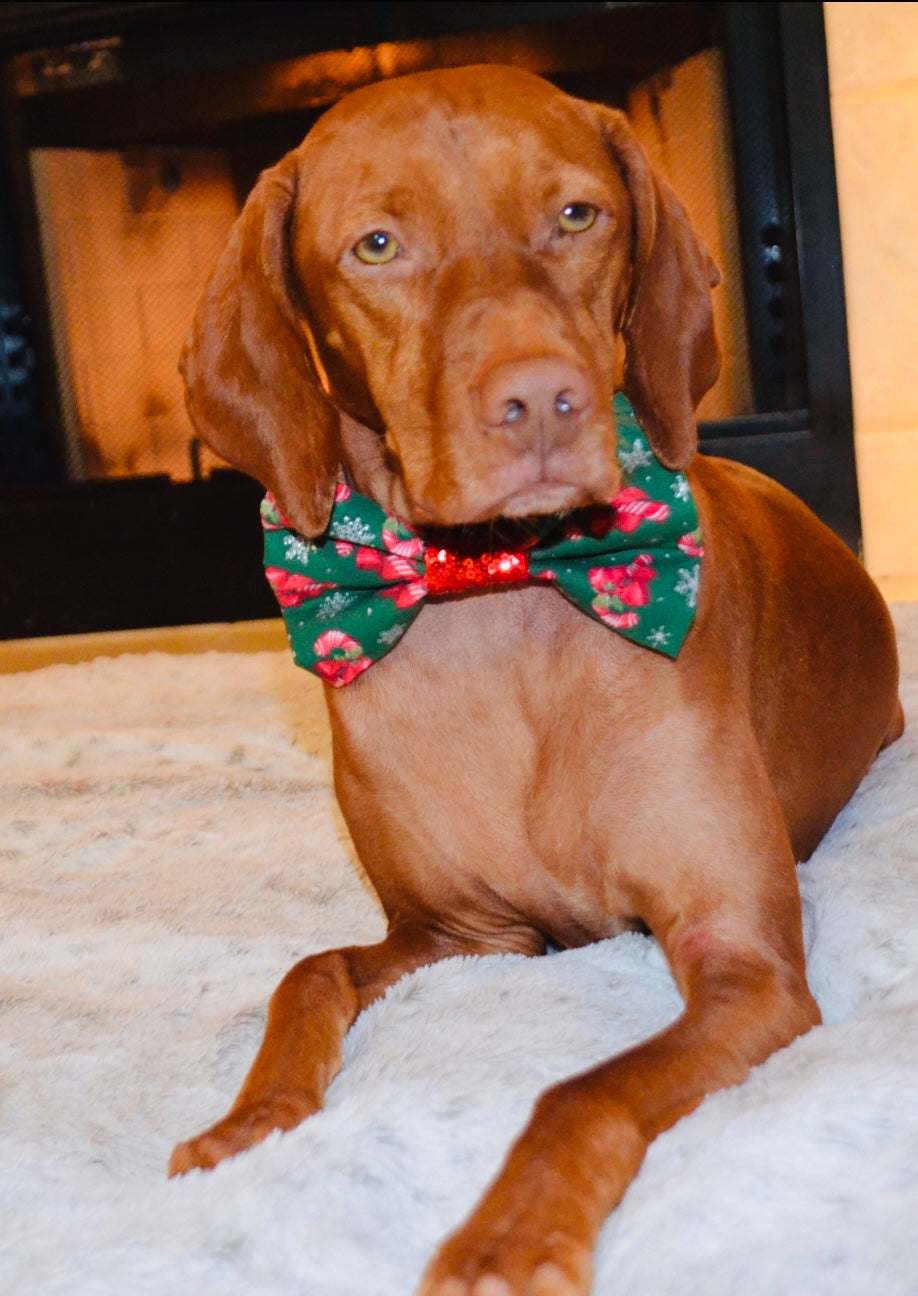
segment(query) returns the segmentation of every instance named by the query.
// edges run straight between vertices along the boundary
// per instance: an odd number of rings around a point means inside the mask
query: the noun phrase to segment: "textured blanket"
[[[225,1112],[255,1052],[270,991],[293,962],[311,951],[382,936],[381,913],[355,862],[334,802],[321,685],[279,653],[127,656],[0,678],[0,1288],[16,1296],[409,1296],[437,1241],[459,1222],[492,1176],[540,1089],[653,1033],[679,1013],[680,1000],[655,942],[635,935],[535,960],[512,956],[452,960],[407,978],[358,1020],[346,1043],[346,1062],[321,1114],[214,1171],[167,1182],[164,1169],[172,1145]],[[742,1086],[713,1096],[652,1146],[640,1174],[600,1237],[594,1291],[601,1296],[795,1296],[898,1296],[918,1289],[918,604],[897,608],[910,730],[880,759],[811,862],[800,869],[811,982],[826,1023],[758,1068]]]

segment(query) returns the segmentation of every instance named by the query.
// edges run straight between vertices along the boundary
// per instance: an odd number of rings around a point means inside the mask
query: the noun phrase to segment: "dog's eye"
[[[594,223],[598,214],[598,208],[591,204],[584,202],[576,202],[567,205],[558,216],[558,226],[563,233],[578,233],[589,229]]]
[[[354,247],[353,251],[356,257],[365,264],[376,265],[384,264],[392,260],[399,254],[400,248],[398,242],[391,234],[381,230],[376,230],[364,236]]]

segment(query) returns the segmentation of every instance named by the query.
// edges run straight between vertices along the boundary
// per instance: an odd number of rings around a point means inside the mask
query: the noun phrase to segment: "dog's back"
[[[885,601],[855,555],[791,493],[766,477],[738,463],[698,455],[689,471],[703,520],[717,597],[702,603],[699,625],[721,647],[720,668],[712,652],[705,657],[704,677],[736,713],[748,710],[770,777],[784,811],[797,859],[807,859],[881,748],[900,735],[904,722],[898,699],[898,666],[894,632]]]

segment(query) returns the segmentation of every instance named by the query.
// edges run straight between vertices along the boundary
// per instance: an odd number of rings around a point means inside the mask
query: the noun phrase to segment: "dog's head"
[[[324,530],[342,469],[359,489],[417,524],[452,524],[559,511],[610,499],[619,483],[609,398],[617,386],[628,394],[659,458],[670,468],[684,467],[695,450],[694,409],[719,371],[709,294],[718,276],[673,193],[654,177],[622,114],[572,98],[518,68],[483,66],[419,74],[370,86],[347,97],[321,118],[300,147],[263,174],[244,207],[199,307],[183,359],[190,414],[201,436],[223,456],[266,484],[291,522],[307,536]]]

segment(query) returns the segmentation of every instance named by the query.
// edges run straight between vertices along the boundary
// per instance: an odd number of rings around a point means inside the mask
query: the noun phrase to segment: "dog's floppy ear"
[[[694,409],[718,376],[720,360],[713,324],[711,290],[721,278],[703,245],[693,232],[684,208],[667,184],[655,176],[624,115],[600,107],[602,126],[608,147],[621,172],[632,201],[634,217],[632,279],[620,326],[626,349],[624,388],[659,459],[672,470],[686,467],[698,444]]]
[[[189,412],[198,434],[224,458],[256,478],[272,492],[283,514],[308,537],[320,534],[328,524],[339,461],[339,414],[320,386],[309,351],[308,326],[296,311],[296,290],[290,279],[290,227],[297,183],[297,157],[294,152],[261,176],[238,218],[199,305],[181,361]]]

